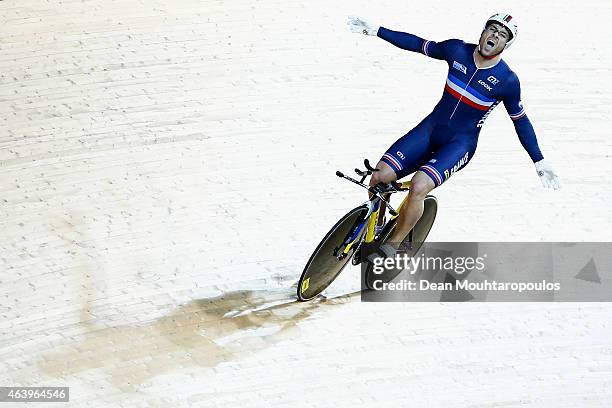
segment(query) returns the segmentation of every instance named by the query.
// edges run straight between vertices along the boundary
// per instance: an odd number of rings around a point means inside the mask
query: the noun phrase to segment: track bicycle
[[[338,221],[323,238],[310,257],[298,282],[297,293],[299,301],[307,301],[313,299],[329,286],[338,276],[351,259],[354,266],[363,263],[362,276],[362,289],[373,289],[374,280],[392,281],[402,270],[389,270],[380,275],[372,273],[373,266],[366,258],[378,249],[392,234],[396,226],[399,212],[407,199],[407,195],[396,211],[389,202],[391,194],[410,191],[410,181],[386,183],[380,183],[372,188],[363,182],[379,169],[372,168],[367,158],[364,162],[366,170],[355,169],[356,174],[362,178],[358,181],[337,170],[336,175],[368,190],[371,196],[367,202],[351,210]],[[425,199],[423,215],[400,245],[408,256],[415,256],[432,228],[437,212],[437,199],[429,194]],[[391,216],[385,223],[387,210]]]

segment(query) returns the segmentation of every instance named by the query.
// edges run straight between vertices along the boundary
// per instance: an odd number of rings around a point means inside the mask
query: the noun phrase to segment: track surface
[[[294,285],[312,249],[338,216],[365,199],[362,191],[334,177],[335,170],[351,170],[366,156],[375,161],[389,145],[427,114],[442,93],[445,64],[394,48],[383,41],[349,33],[344,25],[347,14],[355,14],[435,40],[458,38],[475,41],[484,18],[495,12],[487,1],[470,2],[469,7],[446,1],[415,7],[408,2],[202,1],[21,0],[0,2],[0,229],[0,385],[70,385],[72,406],[172,407],[353,406],[515,407],[606,407],[612,405],[612,306],[605,304],[363,304],[357,296],[339,296],[354,290],[358,283],[357,270],[346,270],[324,299],[306,304],[294,303]],[[543,152],[561,174],[564,189],[556,193],[542,189],[502,107],[492,114],[482,134],[476,159],[437,191],[441,209],[430,239],[440,241],[609,241],[612,224],[609,207],[612,143],[610,138],[612,55],[600,49],[610,35],[612,5],[606,0],[564,5],[550,1],[513,1],[511,11],[520,22],[520,37],[505,57],[521,78],[526,109],[538,133]]]

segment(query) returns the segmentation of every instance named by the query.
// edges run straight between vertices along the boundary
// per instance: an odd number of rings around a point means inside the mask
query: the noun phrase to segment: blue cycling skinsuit
[[[526,115],[520,99],[520,84],[517,76],[502,59],[490,68],[477,68],[473,55],[476,45],[453,39],[440,42],[428,41],[411,34],[393,31],[380,26],[377,36],[402,49],[418,52],[432,58],[445,61],[448,65],[448,74],[442,97],[432,112],[413,129],[393,144],[381,159],[393,169],[399,179],[419,170],[428,175],[434,182],[436,187],[440,185],[469,162],[474,154],[481,128],[491,111],[502,101],[513,123],[520,142],[535,163],[543,159],[533,127]]]

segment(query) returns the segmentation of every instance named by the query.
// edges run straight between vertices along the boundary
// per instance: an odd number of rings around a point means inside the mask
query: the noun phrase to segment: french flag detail
[[[521,118],[526,115],[526,113],[524,109],[521,109],[518,113],[509,115],[512,120],[515,121]]]
[[[437,170],[433,167],[428,165],[420,166],[420,170],[424,171],[426,173],[435,181],[436,185],[437,186],[441,185],[443,181],[441,176]]]
[[[390,162],[398,171],[401,171],[402,169],[401,163],[393,156],[387,153],[386,152],[383,156],[383,158]]]
[[[487,97],[483,95],[457,78],[450,74],[449,74],[446,81],[445,90],[458,99],[470,106],[480,110],[486,111],[495,103],[494,99]]]
[[[429,56],[428,52],[427,51],[428,46],[430,42],[429,40],[425,40],[423,43],[422,48],[423,53],[428,56]]]

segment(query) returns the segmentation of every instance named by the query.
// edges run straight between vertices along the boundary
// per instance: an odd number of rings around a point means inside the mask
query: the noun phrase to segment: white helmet
[[[492,23],[497,23],[502,25],[509,31],[510,37],[507,41],[505,45],[504,49],[507,49],[515,40],[517,36],[517,25],[514,19],[511,15],[502,13],[498,13],[488,18],[485,24],[485,29]]]

